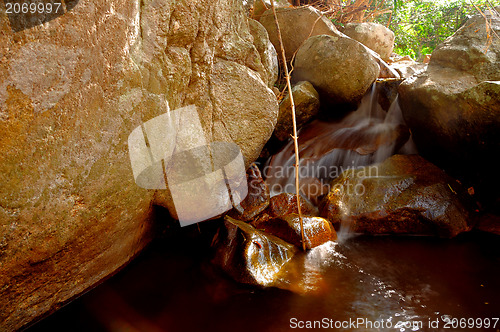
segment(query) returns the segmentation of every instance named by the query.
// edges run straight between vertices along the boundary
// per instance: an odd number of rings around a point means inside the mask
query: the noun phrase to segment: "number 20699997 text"
[[[6,12],[8,14],[44,14],[61,13],[63,12],[62,3],[58,2],[54,3],[50,2],[45,3],[41,2],[32,2],[28,1],[23,3],[15,2],[16,3],[10,2],[5,2]]]

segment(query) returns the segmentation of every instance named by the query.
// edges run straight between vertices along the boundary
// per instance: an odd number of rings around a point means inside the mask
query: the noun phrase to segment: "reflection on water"
[[[498,237],[486,234],[470,233],[452,240],[447,240],[422,237],[352,237],[338,244],[328,243],[295,258],[285,271],[281,286],[294,291],[276,289],[260,289],[235,283],[211,265],[210,239],[214,222],[201,224],[201,236],[195,226],[175,231],[175,235],[158,240],[121,272],[106,282],[33,327],[29,331],[199,331],[289,331],[293,323],[327,319],[332,323],[363,319],[367,322],[390,325],[391,329],[362,325],[357,329],[347,326],[339,330],[352,331],[417,331],[446,331],[442,320],[438,329],[428,327],[429,320],[441,319],[446,315],[459,318],[498,317],[500,312],[500,253]]]

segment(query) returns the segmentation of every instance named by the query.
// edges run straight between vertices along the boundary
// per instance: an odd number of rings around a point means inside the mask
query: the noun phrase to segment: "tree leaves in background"
[[[402,55],[409,55],[415,59],[421,60],[427,54],[431,53],[437,45],[450,36],[472,16],[478,12],[472,3],[483,10],[493,6],[500,5],[500,0],[443,0],[439,1],[431,0],[394,0],[392,3],[392,13],[378,16],[375,21],[389,27],[396,34],[395,47],[395,52]]]

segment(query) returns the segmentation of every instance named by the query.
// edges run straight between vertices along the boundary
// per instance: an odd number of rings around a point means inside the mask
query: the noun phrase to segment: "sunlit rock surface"
[[[346,35],[360,42],[374,51],[378,53],[383,60],[388,60],[393,50],[395,36],[393,32],[381,24],[369,22],[365,22],[361,23],[348,23],[342,31]]]
[[[328,35],[340,37],[341,35],[330,20],[329,20],[316,9],[311,7],[299,7],[297,8],[277,8],[276,11],[281,33],[287,60],[291,60],[294,55],[304,42],[311,36],[324,35]],[[261,16],[259,20],[269,33],[269,37],[278,52],[281,52],[276,25],[272,9],[269,9]]]
[[[394,54],[395,55],[389,59],[390,67],[397,71],[401,78],[406,79],[404,78],[409,78],[416,74],[423,72],[427,69],[427,64],[423,63],[419,63],[413,60],[410,56],[406,55],[407,56],[402,57],[398,55]]]
[[[418,155],[395,155],[381,164],[345,172],[337,179],[333,181],[330,193],[325,197],[321,210],[321,215],[335,224],[340,224],[356,233],[379,234],[403,234],[436,235],[444,237],[453,237],[462,232],[470,230],[473,219],[470,198],[458,182],[447,175],[441,170]]]
[[[279,68],[277,54],[276,50],[270,41],[268,34],[265,28],[257,21],[253,19],[248,20],[250,31],[253,37],[253,43],[259,53],[260,58],[255,57],[255,61],[258,65],[259,61],[260,61],[264,67],[264,71],[268,74],[261,78],[268,84],[268,87],[272,88],[277,80]]]
[[[284,265],[295,255],[298,250],[294,245],[290,244],[279,238],[272,235],[261,232],[245,222],[226,217],[224,222],[224,226],[219,231],[215,244],[217,252],[213,262],[218,265],[231,276],[236,280],[240,282],[264,286],[272,286],[280,277],[280,272]]]
[[[0,224],[0,330],[13,330],[56,308],[108,276],[126,263],[148,243],[151,229],[150,219],[153,192],[141,189],[134,182],[127,147],[127,136],[145,121],[186,105],[196,104],[207,141],[225,141],[239,144],[248,165],[256,158],[272,133],[279,112],[275,96],[267,86],[270,82],[269,58],[262,60],[261,41],[257,46],[240,2],[224,0],[210,1],[98,1],[81,0],[70,12],[44,24],[14,33],[5,14],[0,19]]]
[[[249,2],[253,2],[253,16],[256,20],[260,20],[261,17],[263,13],[267,10],[271,8],[271,0],[249,0]],[[275,0],[274,3],[275,8],[292,8],[291,3],[286,0]],[[266,15],[272,15],[269,11]]]
[[[322,103],[333,105],[356,105],[379,75],[380,67],[367,49],[357,41],[345,36],[320,35],[309,38],[300,48],[296,54],[294,70],[291,76],[295,82],[303,80],[308,81],[313,85],[320,95]]]
[[[265,220],[257,220],[251,224],[257,229],[276,236],[298,247],[302,248],[301,226],[298,214],[293,213],[279,217],[280,218]],[[304,230],[304,240],[306,249],[311,249],[329,241],[335,241],[337,237],[335,230],[329,221],[320,217],[304,216],[302,219]]]

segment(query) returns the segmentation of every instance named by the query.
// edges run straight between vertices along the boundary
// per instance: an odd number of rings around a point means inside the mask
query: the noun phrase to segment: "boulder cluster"
[[[238,280],[267,286],[275,284],[283,267],[302,247],[302,233],[295,194],[283,193],[273,197],[258,168],[253,165],[269,141],[283,143],[289,139],[292,127],[290,98],[281,96],[279,56],[281,50],[273,13],[267,0],[255,1],[251,19],[241,1],[216,0],[162,1],[82,0],[68,12],[49,21],[19,31],[5,14],[0,17],[0,250],[0,330],[17,330],[55,309],[117,271],[145,247],[153,237],[153,205],[165,206],[175,218],[176,210],[168,190],[146,190],[135,184],[127,143],[128,135],[147,121],[184,106],[195,105],[202,130],[192,137],[204,136],[207,142],[227,142],[237,144],[244,158],[249,186],[247,198],[227,215],[217,237],[216,261]],[[495,11],[475,16],[436,49],[428,65],[393,56],[394,34],[382,25],[371,23],[348,24],[340,31],[318,10],[308,6],[294,7],[284,0],[275,0],[286,58],[293,69],[291,76],[299,128],[320,115],[340,119],[354,109],[378,79],[388,79],[385,103],[399,102],[406,125],[397,128],[399,134],[390,137],[371,135],[369,124],[366,137],[376,137],[371,141],[358,142],[358,152],[367,155],[387,140],[402,145],[412,135],[420,155],[396,155],[380,163],[378,175],[360,170],[342,174],[311,204],[305,196],[300,199],[305,244],[309,250],[337,239],[336,231],[343,223],[356,232],[374,234],[419,234],[452,237],[473,227],[478,212],[483,213],[479,229],[498,231],[498,172],[493,156],[500,151],[500,19]],[[362,195],[347,195],[336,188],[361,184],[365,189]],[[335,141],[338,146],[351,147],[352,141]]]

